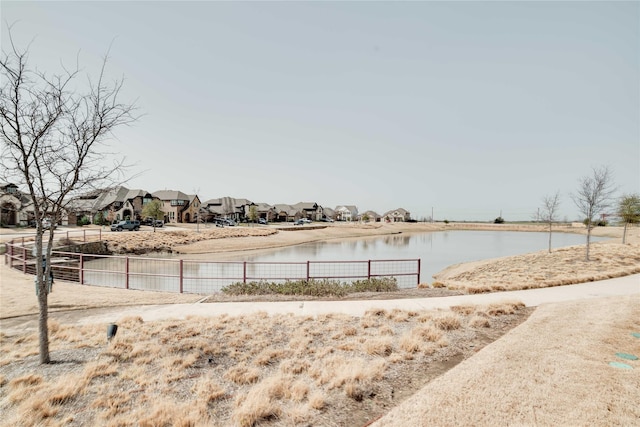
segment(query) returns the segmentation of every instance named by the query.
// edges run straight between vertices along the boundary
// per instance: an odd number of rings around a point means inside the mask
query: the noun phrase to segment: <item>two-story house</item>
[[[161,190],[153,193],[153,196],[159,199],[162,203],[162,210],[164,214],[164,221],[168,223],[180,223],[195,222],[197,219],[198,211],[200,207],[200,201],[197,195],[189,195],[180,191],[174,190]]]
[[[343,205],[335,207],[335,212],[336,220],[341,221],[353,221],[357,220],[358,216],[358,210],[356,206],[350,205]]]

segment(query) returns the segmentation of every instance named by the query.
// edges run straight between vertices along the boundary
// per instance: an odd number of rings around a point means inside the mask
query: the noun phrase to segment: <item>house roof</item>
[[[366,215],[370,217],[379,218],[382,216],[380,215],[374,211],[370,210],[368,210],[362,214],[362,216]]]
[[[276,204],[272,206],[276,211],[278,213],[284,212],[289,216],[295,216],[295,214],[300,210],[295,207],[291,205],[285,204]]]
[[[268,211],[274,208],[272,205],[265,203],[255,203],[256,207],[256,209],[260,212]]]
[[[402,208],[398,208],[396,209],[390,210],[383,214],[383,216],[394,216],[396,212],[397,213],[402,216],[406,216],[410,213],[406,210]]]
[[[96,211],[105,209],[116,202],[124,202],[139,197],[145,198],[154,196],[145,190],[137,189],[129,189],[123,186],[118,186],[111,188],[91,191],[73,199],[68,205],[70,209],[78,211]]]
[[[188,195],[180,191],[174,190],[161,190],[153,193],[152,192],[153,196],[158,197],[161,201],[180,200],[184,200],[188,201],[191,200]]]
[[[253,203],[246,199],[238,199],[226,196],[227,197],[223,197],[215,199],[209,199],[201,204],[207,206],[208,210],[213,213],[224,215],[241,212],[241,207],[248,204]]]
[[[297,209],[302,210],[316,210],[319,205],[317,203],[313,202],[300,202],[290,206],[292,206]]]
[[[331,216],[335,215],[335,210],[330,208],[323,208],[323,212],[325,216],[331,217]]]

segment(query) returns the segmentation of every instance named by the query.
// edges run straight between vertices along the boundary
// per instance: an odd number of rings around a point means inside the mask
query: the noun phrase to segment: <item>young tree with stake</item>
[[[544,222],[548,223],[549,231],[548,252],[551,253],[552,251],[552,224],[557,221],[557,214],[560,203],[560,194],[558,190],[552,195],[548,195],[543,198],[543,202],[542,211],[540,215],[540,219]]]
[[[2,178],[8,182],[14,181],[24,183],[32,200],[36,226],[35,243],[36,281],[39,309],[39,348],[40,364],[50,363],[48,328],[48,287],[45,278],[50,276],[51,263],[43,267],[43,259],[50,260],[54,236],[53,226],[49,228],[47,245],[43,248],[43,219],[50,217],[52,221],[59,222],[70,199],[82,192],[91,189],[108,187],[123,170],[122,160],[109,164],[103,160],[107,155],[105,144],[114,130],[135,120],[133,104],[119,102],[123,80],[107,82],[104,74],[107,61],[105,57],[96,79],[89,79],[85,90],[79,90],[81,73],[78,68],[71,70],[64,69],[58,74],[49,75],[28,64],[29,51],[19,49],[14,42],[9,28],[10,49],[2,51],[0,62],[0,135],[2,146],[0,161]]]
[[[616,190],[613,183],[612,173],[608,167],[604,166],[599,168],[593,168],[591,176],[582,177],[579,181],[579,186],[577,191],[572,196],[574,202],[585,219],[587,227],[586,248],[586,261],[589,261],[590,241],[594,218],[598,215],[602,213],[610,206],[612,197]]]
[[[640,194],[626,194],[620,200],[618,206],[618,214],[624,223],[624,228],[623,232],[622,243],[625,244],[628,225],[640,223]]]

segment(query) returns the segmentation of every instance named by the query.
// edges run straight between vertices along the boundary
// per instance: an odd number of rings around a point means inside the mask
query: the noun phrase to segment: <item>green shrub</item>
[[[228,295],[268,295],[272,294],[310,296],[319,297],[332,296],[341,297],[350,293],[361,292],[389,292],[398,290],[397,281],[394,277],[384,277],[380,278],[374,278],[367,280],[359,280],[352,283],[345,283],[335,280],[305,280],[278,282],[255,281],[245,283],[241,282],[237,282],[222,288],[222,292]]]
[[[499,216],[500,217],[497,217],[494,221],[495,224],[502,224],[506,221],[503,218]]]

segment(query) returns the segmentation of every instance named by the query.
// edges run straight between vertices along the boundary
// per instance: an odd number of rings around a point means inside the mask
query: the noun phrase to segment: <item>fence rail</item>
[[[331,280],[350,281],[383,277],[396,277],[399,287],[414,287],[420,282],[421,260],[415,259],[340,261],[270,262],[228,261],[204,261],[126,256],[102,255],[54,251],[49,262],[55,278],[87,285],[132,289],[203,294],[218,292],[225,286],[236,282],[269,281],[279,282],[289,280]],[[35,274],[35,262],[30,250],[25,244],[6,243],[5,263],[27,274]]]

